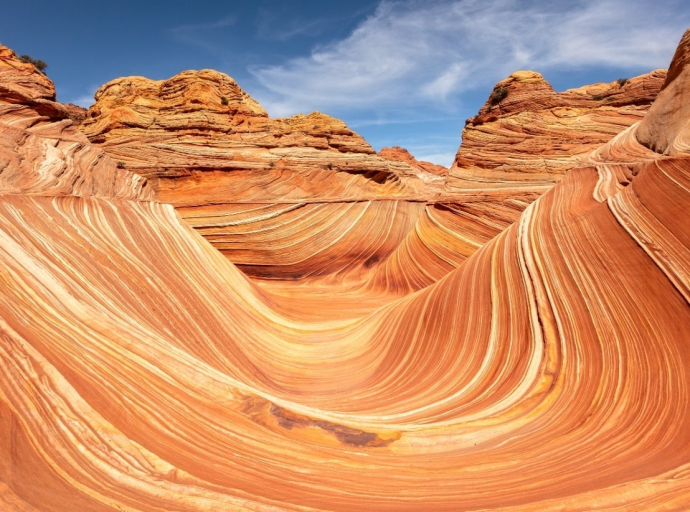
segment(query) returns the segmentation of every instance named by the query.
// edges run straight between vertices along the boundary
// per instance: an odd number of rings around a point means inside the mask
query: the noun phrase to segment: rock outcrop
[[[466,129],[460,151],[449,177],[445,168],[416,160],[402,148],[386,148],[379,154],[342,122],[320,113],[271,120],[263,109],[227,75],[208,70],[182,73],[164,82],[135,77],[116,80],[100,88],[86,120],[79,126],[92,142],[108,153],[121,167],[146,177],[162,201],[172,203],[185,220],[250,276],[272,279],[328,279],[352,286],[406,293],[429,285],[463,263],[467,257],[517,219],[524,208],[564,176],[566,171],[580,164],[591,151],[642,117],[663,82],[663,70],[635,78],[624,84],[598,84],[557,94],[537,73],[519,72],[496,86],[510,92],[494,109],[490,99]]]
[[[467,121],[462,137],[462,142],[451,170],[447,186],[448,191],[499,189],[539,189],[543,192],[561,179],[571,169],[581,164],[591,152],[631,125],[640,121],[662,87],[666,74],[665,70],[658,70],[620,82],[594,84],[557,93],[540,74],[530,71],[519,71],[497,84],[486,103],[475,117]],[[506,96],[498,102],[502,90]]]
[[[511,510],[515,511],[686,510],[690,508],[690,237],[686,212],[690,204],[690,156],[673,135],[684,122],[673,117],[660,125],[670,101],[678,117],[687,113],[688,94],[659,96],[660,107],[650,109],[645,124],[635,124],[590,155],[586,166],[571,170],[556,186],[527,206],[514,223],[480,246],[444,278],[405,298],[383,297],[376,308],[366,295],[354,290],[351,303],[366,302],[348,316],[327,299],[329,287],[322,285],[320,300],[301,300],[266,292],[184,222],[173,206],[155,201],[141,177],[130,175],[78,134],[60,106],[51,104],[50,87],[4,53],[0,70],[0,135],[3,162],[0,183],[0,504],[8,511],[227,510],[284,511],[411,511]],[[688,69],[684,65],[663,91],[675,91]],[[390,266],[392,280],[407,280],[403,267],[396,276]],[[663,141],[673,141],[674,153],[666,156]],[[651,144],[637,139],[646,125]]]
[[[87,113],[87,109],[71,103],[61,104],[65,109],[69,117],[75,125],[79,125],[86,119]]]
[[[115,163],[100,150],[93,147],[70,119],[70,111],[62,104],[55,102],[55,90],[52,82],[31,64],[21,62],[11,50],[0,46],[0,192],[5,194],[46,195],[60,196],[67,195],[131,199],[150,199],[154,197],[153,190],[146,187],[146,178],[117,168]]]
[[[678,48],[659,96],[650,110],[650,115],[643,119],[636,133],[638,140],[644,145],[657,152],[667,155],[683,154],[688,153],[690,146],[690,102],[684,100],[690,89],[690,33],[686,33]]]
[[[418,167],[378,157],[370,145],[339,120],[318,112],[274,120],[229,76],[210,70],[184,72],[163,82],[137,77],[122,78],[106,84],[95,93],[96,100],[81,128],[90,140],[101,147],[126,168],[147,177],[162,199],[177,206],[217,204],[225,199],[237,202],[356,200],[385,197],[426,198],[431,194],[428,183],[441,185],[438,177]]]
[[[405,274],[404,288],[419,289],[439,279],[462,264],[473,253],[515,221],[526,207],[564,177],[570,170],[589,163],[592,152],[643,117],[662,85],[667,72],[659,69],[646,75],[608,84],[595,84],[557,94],[538,72],[519,71],[497,84],[477,116],[467,121],[458,153],[444,185],[444,190],[437,201],[427,206],[414,229],[368,283],[391,283],[391,275]]]
[[[318,112],[281,119],[270,119],[264,109],[226,75],[210,70],[185,72],[163,82],[137,77],[123,78],[104,85],[96,92],[96,99],[80,129],[124,168],[145,177],[162,202],[173,204],[185,220],[251,276],[276,279],[330,276],[341,282],[345,273],[360,284],[373,265],[389,256],[413,227],[422,205],[439,194],[444,178],[433,165],[378,156],[368,143],[339,120]]]
[[[404,148],[398,146],[394,146],[389,148],[387,147],[381,149],[378,153],[378,155],[386,159],[408,163],[408,164],[421,170],[435,175],[444,176],[448,174],[448,169],[443,166],[424,161],[418,161]]]

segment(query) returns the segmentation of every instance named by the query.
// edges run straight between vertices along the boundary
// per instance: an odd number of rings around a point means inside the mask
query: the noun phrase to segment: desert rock
[[[448,174],[448,169],[443,166],[424,161],[419,161],[412,156],[407,149],[397,146],[383,148],[378,153],[378,155],[389,160],[394,160],[404,162],[427,172],[443,176]]]
[[[186,211],[156,199],[145,177],[121,168],[79,133],[60,105],[52,103],[49,86],[5,51],[0,69],[0,478],[0,507],[10,511],[217,510],[292,511],[484,511],[687,510],[690,506],[690,234],[686,212],[690,204],[690,156],[675,134],[685,119],[666,118],[668,101],[680,118],[688,112],[689,95],[660,95],[642,123],[635,123],[592,152],[545,194],[515,209],[515,221],[504,227],[496,195],[478,195],[473,215],[448,203],[396,199],[394,186],[375,214],[365,200],[351,202],[364,210],[343,211],[340,218],[358,219],[348,233],[353,265],[378,243],[364,227],[379,224],[378,238],[402,241],[386,259],[369,263],[373,279],[385,265],[388,280],[408,288],[405,293],[377,296],[365,287],[348,290],[351,309],[331,297],[344,292],[334,273],[332,283],[300,281],[313,297],[274,293],[237,266],[190,226]],[[490,228],[499,231],[444,274],[412,294],[405,258],[390,259],[409,239],[405,232],[420,231],[422,245],[444,232],[450,248],[467,239],[470,225],[485,237]],[[265,120],[255,103],[238,92],[233,107]],[[297,203],[270,201],[260,222],[290,214],[269,210]],[[416,204],[420,211],[404,227],[390,219]],[[424,269],[430,250],[411,245],[409,255]],[[682,68],[662,92],[673,91],[688,69],[675,60],[670,69]],[[154,144],[142,146],[142,159],[165,154]],[[141,114],[121,111],[116,117],[139,124]],[[308,211],[302,221],[306,238],[316,213]],[[291,219],[283,236],[298,232],[299,219]],[[139,165],[132,140],[127,166]],[[163,179],[147,159],[148,178]],[[240,224],[258,208],[234,214]],[[426,215],[430,206],[439,209],[439,217]],[[170,143],[176,159],[183,148]],[[128,146],[121,132],[116,145]]]
[[[583,162],[589,153],[631,125],[640,121],[660,90],[666,76],[665,70],[658,70],[650,73],[629,79],[623,83],[596,84],[557,93],[539,73],[528,71],[519,71],[497,84],[489,98],[476,117],[468,120],[463,133],[461,145],[451,170],[447,186],[448,190],[504,188],[528,189],[541,187],[542,191],[561,180],[567,171]],[[500,101],[493,103],[494,93],[502,89],[508,94]]]

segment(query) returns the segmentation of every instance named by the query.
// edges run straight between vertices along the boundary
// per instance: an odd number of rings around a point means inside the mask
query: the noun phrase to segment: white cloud
[[[93,94],[88,94],[76,98],[66,103],[72,103],[85,108],[88,108],[95,102]]]
[[[348,37],[314,49],[309,55],[288,60],[280,65],[255,67],[250,70],[266,90],[255,94],[273,116],[312,110],[367,110],[447,108],[449,98],[458,98],[462,92],[479,86],[487,88],[516,69],[569,70],[590,66],[602,66],[621,69],[650,69],[666,66],[682,33],[690,23],[690,13],[682,0],[593,0],[541,2],[534,0],[458,0],[436,1],[383,1],[374,14],[362,21]]]
[[[60,98],[57,100],[66,103],[71,103],[86,108],[88,108],[95,103],[94,94],[99,87],[95,85],[91,85],[84,94],[77,96],[71,98],[64,101]]]
[[[444,99],[457,88],[461,81],[463,66],[458,63],[454,63],[439,76],[435,79],[422,87],[423,94],[429,97],[434,98]]]
[[[225,29],[235,24],[238,19],[234,16],[226,16],[212,22],[180,25],[169,29],[168,32],[175,38],[180,41],[188,43],[200,47],[213,53],[222,53],[222,48],[215,42],[210,41],[208,36],[218,30]]]
[[[447,152],[443,152],[441,153],[419,153],[419,155],[415,155],[415,158],[420,161],[425,161],[429,162],[449,168],[452,164],[455,158],[456,154]]]
[[[319,36],[327,31],[333,26],[334,22],[342,20],[342,18],[323,17],[310,19],[306,19],[299,17],[292,17],[289,4],[281,5],[272,5],[270,9],[264,7],[259,8],[256,21],[257,29],[257,34],[259,38],[284,42],[298,36],[309,37],[314,37]],[[355,16],[362,13],[356,12],[351,16]]]

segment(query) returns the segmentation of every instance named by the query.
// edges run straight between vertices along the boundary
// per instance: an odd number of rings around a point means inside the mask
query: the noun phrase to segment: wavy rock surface
[[[284,119],[270,119],[264,110],[228,76],[211,70],[185,72],[163,82],[137,77],[118,79],[103,86],[96,92],[96,99],[80,129],[123,167],[146,177],[161,200],[174,205],[185,219],[243,270],[255,276],[291,279],[328,275],[341,280],[343,274],[355,276],[359,282],[372,263],[386,258],[412,227],[421,203],[430,200],[442,190],[443,178],[435,166],[406,159],[388,159],[378,156],[368,143],[339,120],[317,112]]]
[[[12,50],[0,46],[0,164],[0,192],[4,194],[24,194],[89,196],[130,199],[151,199],[155,196],[143,177],[121,170],[100,150],[93,147],[70,119],[70,110],[55,100],[55,91],[52,82],[31,64],[21,63]]]
[[[416,160],[403,148],[386,148],[376,156],[370,146],[341,122],[319,113],[274,120],[230,78],[209,70],[183,73],[161,83],[134,76],[103,85],[81,128],[90,139],[118,161],[120,166],[147,177],[161,199],[174,205],[186,221],[249,275],[275,281],[300,280],[339,282],[345,287],[400,293],[418,290],[438,280],[517,219],[524,208],[580,161],[573,158],[605,142],[643,114],[664,80],[662,71],[631,80],[623,86],[599,84],[557,95],[537,73],[520,72],[501,84],[512,92],[491,115],[486,105],[474,121],[477,131],[466,130],[459,158],[466,167],[454,170],[448,180],[445,168]],[[541,138],[515,152],[515,140],[499,140],[478,152],[478,145],[487,143],[474,137],[484,127],[495,133],[493,118],[499,107],[504,114],[500,121],[521,127],[525,116],[541,119]],[[471,158],[487,162],[495,182],[468,190],[457,186],[459,174],[473,173]],[[522,159],[520,177],[525,178],[524,168],[530,168],[530,179],[520,183],[518,192],[504,184],[506,160]],[[543,123],[546,118],[565,119],[560,125]],[[591,100],[594,93],[606,95],[606,101]],[[545,144],[550,144],[552,155],[545,154]],[[514,156],[505,157],[507,146]]]
[[[379,287],[391,281],[391,275],[405,275],[403,289],[416,290],[429,285],[460,265],[474,252],[516,220],[528,205],[562,179],[571,169],[587,164],[591,152],[642,118],[662,86],[666,72],[659,70],[633,78],[624,83],[595,84],[557,94],[538,72],[520,71],[495,85],[494,92],[504,90],[508,95],[496,104],[492,101],[493,93],[475,117],[466,122],[462,142],[439,199],[427,207],[414,229],[369,282]]]
[[[7,148],[37,147],[20,158],[10,151],[0,182],[0,506],[10,511],[119,510],[389,511],[538,510],[687,510],[690,506],[690,231],[686,213],[690,203],[690,153],[663,154],[653,151],[667,137],[659,131],[647,147],[637,139],[641,125],[632,126],[590,157],[588,166],[571,171],[559,184],[525,208],[519,219],[435,283],[356,317],[324,317],[313,304],[266,293],[186,223],[171,205],[157,202],[88,142],[71,145],[69,120],[39,116],[28,94],[23,105],[12,92],[0,98],[1,140],[18,129],[67,134],[63,151],[42,151],[63,139],[25,135],[26,144]],[[59,168],[68,176],[84,173],[86,185],[48,173],[43,188],[15,185],[34,181],[33,169]],[[3,75],[3,91],[13,90],[12,79],[29,85],[31,69]],[[99,154],[104,166],[96,172],[77,156]],[[680,116],[690,96],[673,98]],[[690,73],[686,65],[664,90]]]
[[[644,145],[655,151],[668,155],[682,154],[690,151],[690,107],[684,99],[690,88],[690,76],[687,71],[690,60],[690,34],[686,33],[678,48],[659,96],[658,101],[655,101],[651,115],[643,119],[637,132],[638,139]]]
[[[378,153],[378,155],[386,159],[408,163],[412,166],[429,173],[444,176],[448,174],[448,169],[443,166],[424,161],[418,161],[404,148],[398,146],[394,146],[389,148],[387,147],[381,149]]]
[[[607,84],[601,83],[557,93],[539,73],[528,71],[518,71],[496,85],[493,93],[475,117],[467,121],[462,137],[463,141],[451,170],[447,190],[506,188],[529,189],[540,188],[544,190],[561,180],[567,171],[580,165],[591,152],[631,125],[640,121],[660,90],[666,77],[666,70],[658,70],[650,73],[629,79],[622,85],[617,82]],[[495,105],[492,101],[493,94],[500,90],[507,91],[507,96]]]
[[[223,196],[231,197],[234,202],[329,200],[362,200],[385,196],[405,198],[428,198],[430,184],[441,185],[438,177],[420,167],[378,157],[370,145],[339,120],[318,112],[281,119],[270,119],[262,107],[240,88],[232,78],[212,70],[182,72],[166,81],[155,81],[140,77],[122,78],[106,84],[96,92],[96,100],[81,128],[91,141],[98,144],[128,169],[147,177],[162,199],[175,205],[195,205],[216,202]]]

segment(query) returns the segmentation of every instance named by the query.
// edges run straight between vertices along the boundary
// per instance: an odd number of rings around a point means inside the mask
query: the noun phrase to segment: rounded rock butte
[[[669,67],[619,84],[598,84],[557,94],[536,72],[518,72],[496,86],[509,92],[498,102],[490,100],[465,127],[462,144],[450,172],[416,161],[399,147],[378,154],[342,122],[320,113],[273,120],[233,79],[214,71],[186,72],[163,82],[132,76],[102,86],[86,116],[57,102],[51,81],[3,47],[0,52],[0,511],[249,510],[257,511],[690,510],[690,158],[689,31]]]

